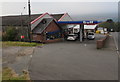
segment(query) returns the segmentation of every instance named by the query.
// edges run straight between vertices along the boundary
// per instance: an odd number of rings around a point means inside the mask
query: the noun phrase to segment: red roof
[[[67,14],[66,12],[58,21],[61,21]]]
[[[53,18],[50,14],[46,13],[45,13],[41,15],[30,23],[32,24],[39,20],[39,19],[43,17],[47,14],[50,16],[56,21],[57,20]]]

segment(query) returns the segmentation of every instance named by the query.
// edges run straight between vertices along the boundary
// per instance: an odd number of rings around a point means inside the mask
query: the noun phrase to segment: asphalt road
[[[46,44],[41,48],[36,47],[32,59],[31,64],[29,69],[31,78],[33,80],[117,80],[118,78],[118,55],[116,54],[114,42],[112,38],[111,36],[109,40],[107,43],[111,44],[107,47],[99,50],[96,49],[96,41],[94,40],[87,40],[82,43],[78,42],[80,41],[73,42],[75,41],[68,41],[56,43]],[[102,38],[100,37],[104,37],[100,35],[98,35],[97,34],[96,39]]]

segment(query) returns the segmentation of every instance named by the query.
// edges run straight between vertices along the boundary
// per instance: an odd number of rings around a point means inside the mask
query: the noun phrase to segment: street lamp
[[[23,12],[25,8],[25,7],[24,7],[21,13],[21,16]]]
[[[21,27],[23,27],[23,22],[22,18],[23,12],[25,8],[25,6],[21,13]]]

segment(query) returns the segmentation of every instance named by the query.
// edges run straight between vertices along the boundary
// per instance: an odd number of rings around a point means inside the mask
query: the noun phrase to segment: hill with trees
[[[98,25],[98,27],[103,27],[108,29],[109,32],[112,28],[114,31],[119,31],[118,24],[118,22],[115,22],[111,19],[107,19],[107,21],[103,22]]]

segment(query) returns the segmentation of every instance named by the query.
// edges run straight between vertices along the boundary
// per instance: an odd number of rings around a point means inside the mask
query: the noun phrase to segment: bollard
[[[106,37],[102,39],[98,40],[97,39],[96,47],[97,45],[97,49],[99,49],[103,48],[105,44],[107,39],[109,36],[107,34]]]
[[[97,49],[101,49],[103,46],[103,40],[97,40]]]

